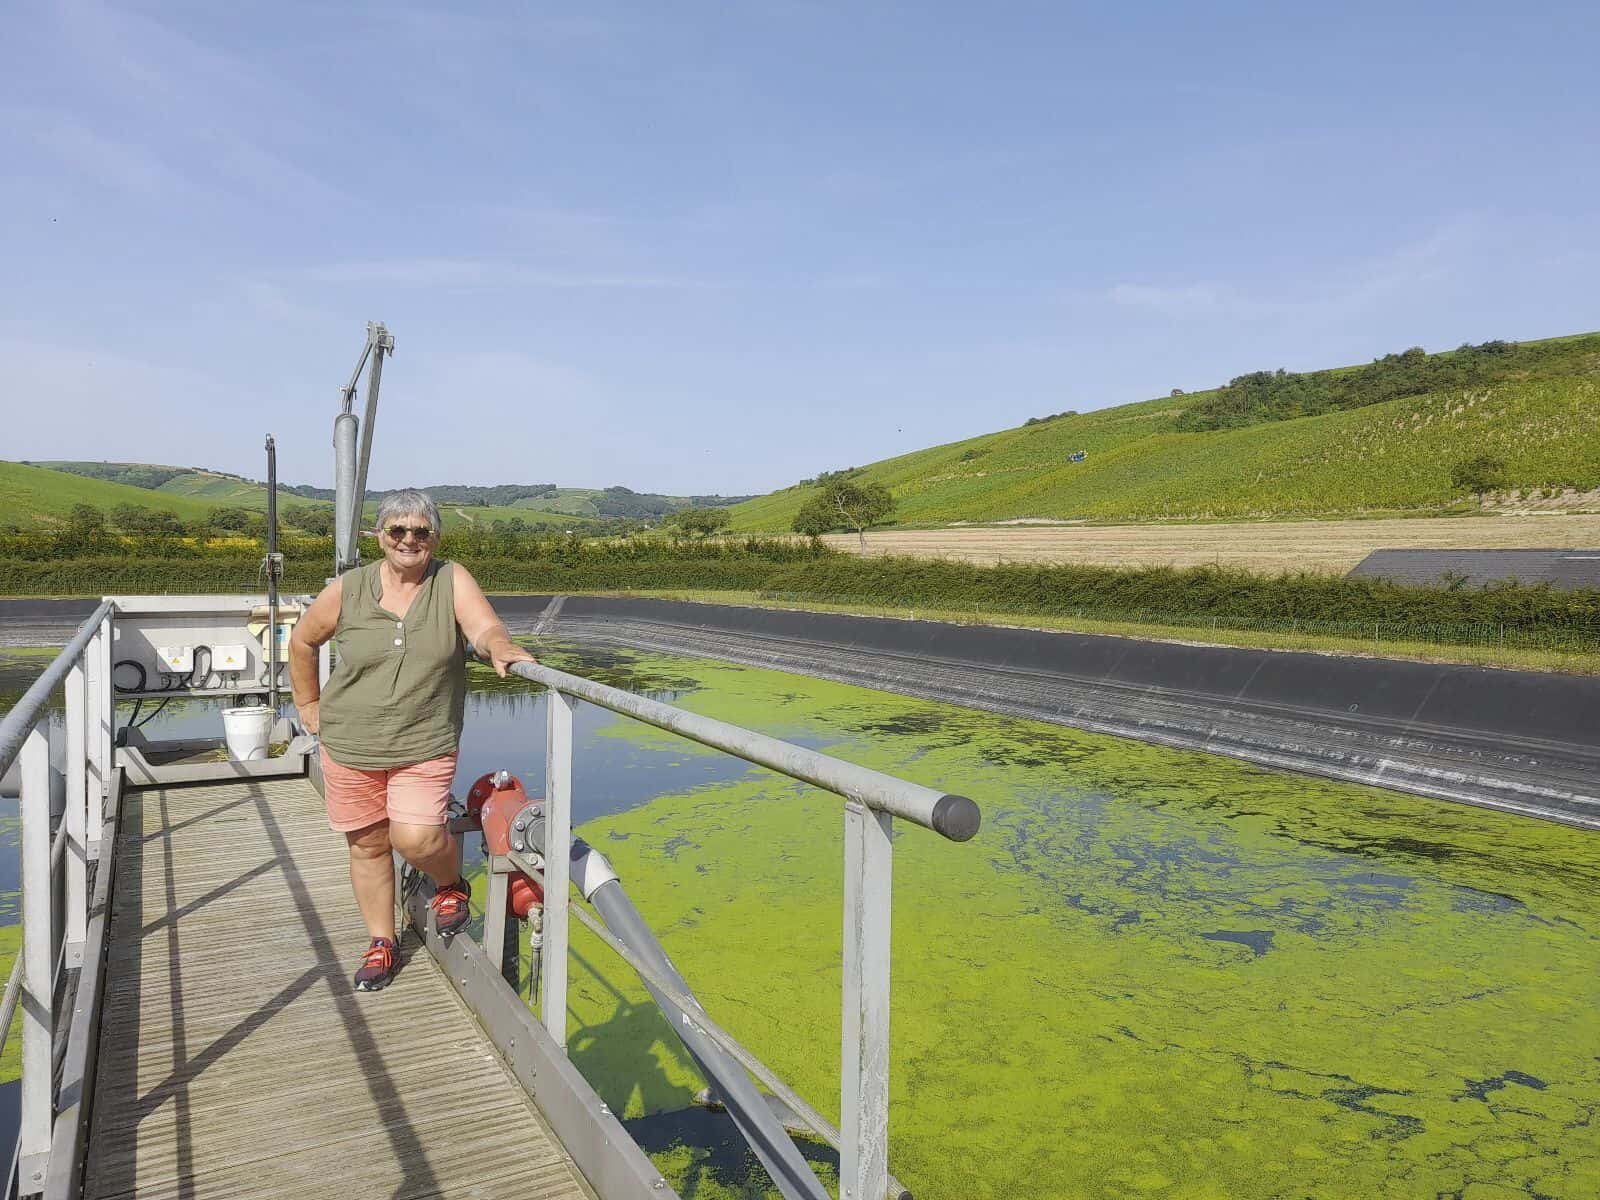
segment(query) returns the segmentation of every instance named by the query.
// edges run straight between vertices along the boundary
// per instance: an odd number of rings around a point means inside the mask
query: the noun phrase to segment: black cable
[[[135,719],[131,721],[130,727],[139,728],[147,724],[157,716],[171,703],[172,697],[164,698],[142,721]],[[134,717],[137,718],[137,705]]]
[[[143,664],[136,660],[119,660],[112,666],[113,686],[117,692],[140,692],[146,690],[148,679],[148,674]],[[125,666],[134,668],[138,673],[139,679],[132,689],[115,685],[114,674],[117,669]]]
[[[136,660],[119,660],[112,665],[112,684],[115,692],[145,692],[148,681],[148,675],[144,665]],[[132,688],[117,687],[114,677],[115,672],[118,668],[131,665],[138,673],[139,678],[136,685]],[[142,696],[135,699],[133,712],[130,721],[137,721],[143,702]]]
[[[206,670],[197,684],[193,681],[193,669],[191,669],[188,687],[204,690],[208,688],[210,679],[213,674],[214,656],[212,649],[207,645],[202,644],[194,646],[192,667],[199,662],[200,651],[205,651],[207,657]]]

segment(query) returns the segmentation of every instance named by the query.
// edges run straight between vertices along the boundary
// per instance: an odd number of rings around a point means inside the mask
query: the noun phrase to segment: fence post
[[[19,1144],[19,1193],[26,1194],[42,1190],[51,1143],[53,1118],[53,1082],[52,1053],[54,984],[49,812],[50,796],[49,740],[37,725],[28,735],[21,752],[21,883],[23,979],[22,1014],[22,1075]]]
[[[81,967],[87,926],[87,887],[86,816],[88,798],[86,684],[84,663],[81,657],[70,670],[65,683],[66,719],[66,805],[63,819],[66,825],[65,870],[65,964],[67,968]]]
[[[841,1072],[841,1200],[881,1200],[887,1189],[890,980],[890,930],[892,879],[892,817],[851,799],[845,803],[845,844]]]
[[[568,910],[571,828],[572,752],[572,701],[553,687],[547,691],[547,730],[545,803],[546,823],[543,948],[542,953],[542,1020],[555,1042],[565,1049],[568,948]]]

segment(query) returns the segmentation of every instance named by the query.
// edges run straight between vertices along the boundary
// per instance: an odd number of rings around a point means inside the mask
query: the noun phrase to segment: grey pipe
[[[770,768],[928,828],[953,841],[965,841],[974,836],[980,826],[981,812],[972,799],[915,784],[741,727],[535,663],[519,661],[509,669],[524,678],[749,761]]]
[[[829,1194],[813,1173],[784,1126],[741,1066],[694,1024],[697,1014],[681,1008],[646,979],[644,985],[706,1080],[715,1088],[740,1132],[787,1200],[830,1200]],[[606,928],[681,994],[693,1001],[693,994],[625,892],[609,861],[577,836],[571,846],[572,881],[605,921]],[[544,845],[544,821],[538,817],[531,831],[535,845]]]
[[[384,349],[383,341],[374,341],[372,357],[368,369],[368,381],[365,411],[360,430],[360,448],[356,463],[350,533],[350,543],[354,554],[364,502],[380,388]],[[369,325],[369,339],[378,337]]]
[[[277,530],[277,484],[275,440],[269,433],[265,441],[267,460],[267,546],[266,569],[268,589],[269,624],[267,642],[269,704],[275,721],[279,714],[278,623],[279,612]]]
[[[355,564],[358,546],[356,532],[359,526],[359,513],[353,513],[359,420],[352,412],[343,412],[335,418],[333,443],[335,452],[335,573],[340,573]]]

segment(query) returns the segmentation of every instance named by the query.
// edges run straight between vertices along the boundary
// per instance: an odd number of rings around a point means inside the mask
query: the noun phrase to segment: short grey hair
[[[415,489],[403,489],[385,494],[379,506],[375,526],[380,530],[384,529],[392,519],[417,514],[425,518],[430,528],[437,534],[441,531],[441,518],[438,508],[433,499],[427,492]]]

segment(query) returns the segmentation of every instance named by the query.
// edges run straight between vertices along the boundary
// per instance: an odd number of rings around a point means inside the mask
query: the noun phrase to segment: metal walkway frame
[[[93,1108],[116,876],[114,848],[125,782],[115,746],[117,690],[112,685],[112,647],[121,608],[109,597],[98,606],[0,724],[0,775],[16,760],[21,768],[22,946],[5,993],[0,1032],[21,1005],[23,1052],[21,1127],[7,1195],[73,1200],[82,1196],[90,1114]],[[516,673],[546,690],[548,730],[545,793],[549,846],[571,843],[573,703],[585,701],[833,792],[844,800],[845,860],[840,1120],[838,1129],[810,1108],[686,996],[674,994],[697,1012],[697,1026],[789,1104],[819,1137],[839,1149],[842,1200],[871,1200],[905,1194],[888,1170],[890,917],[893,819],[897,816],[959,842],[975,835],[981,816],[972,800],[904,781],[742,728],[543,666],[518,663]],[[424,894],[409,897],[410,921],[501,1057],[601,1200],[671,1196],[671,1189],[565,1054],[569,880],[567,854],[516,862],[517,867],[544,874],[544,959],[540,1015],[534,1016],[499,970],[505,874],[492,874],[484,948],[463,935],[446,941],[430,930]],[[579,916],[652,985],[664,982],[637,956],[579,909]],[[65,690],[65,721],[58,725],[45,718],[56,689]],[[125,620],[137,623],[142,606],[127,597]],[[215,598],[195,597],[196,604],[215,612]],[[174,612],[171,598],[156,608]]]

